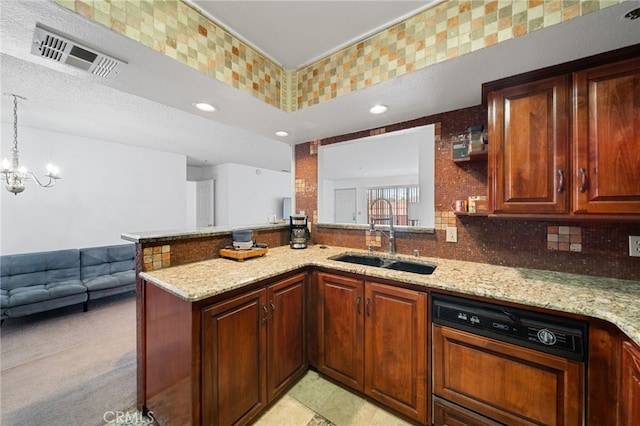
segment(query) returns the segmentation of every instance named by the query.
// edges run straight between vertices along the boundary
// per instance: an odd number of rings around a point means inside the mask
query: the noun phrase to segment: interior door
[[[196,182],[196,227],[207,227],[214,226],[214,180],[205,180]]]
[[[356,223],[357,219],[356,212],[356,188],[352,188],[348,189],[335,189],[335,223]]]

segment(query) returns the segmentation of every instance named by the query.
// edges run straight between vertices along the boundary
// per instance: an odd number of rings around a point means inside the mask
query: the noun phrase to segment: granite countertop
[[[220,226],[199,228],[195,228],[190,230],[160,231],[153,231],[133,233],[134,232],[126,232],[121,234],[121,239],[137,243],[155,243],[160,242],[182,240],[231,234],[233,230],[249,230],[264,231],[289,228],[289,222],[281,221],[273,224],[258,224],[232,227],[226,226]]]
[[[267,255],[242,262],[221,258],[183,265],[139,274],[146,280],[187,301],[194,302],[272,277],[307,266],[318,266],[365,275],[374,278],[385,278],[425,287],[431,290],[446,290],[464,294],[511,302],[597,318],[611,322],[640,346],[640,281],[634,281],[520,268],[515,268],[461,261],[424,257],[396,256],[403,259],[416,260],[438,265],[432,275],[422,275],[336,261],[329,258],[345,253],[367,253],[366,251],[340,247],[327,247],[315,245],[301,250],[294,250],[286,246],[270,248]]]

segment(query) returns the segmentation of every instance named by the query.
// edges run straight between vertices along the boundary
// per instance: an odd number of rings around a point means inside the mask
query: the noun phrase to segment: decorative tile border
[[[257,51],[239,40],[218,24],[205,17],[200,11],[185,3],[175,0],[52,0],[57,3],[117,32],[269,104],[288,112],[292,112],[354,92],[423,68],[611,6],[624,0],[446,0],[364,40],[297,70],[286,70]]]
[[[380,231],[376,231],[370,232],[372,231],[367,230],[365,236],[365,243],[366,247],[378,247],[378,248],[382,246],[382,237]]]
[[[440,211],[436,210],[435,215],[435,230],[446,230],[450,226],[456,226],[456,217],[454,212],[450,210],[444,211]]]
[[[161,245],[163,246],[145,247],[143,250],[143,272],[157,270],[171,266],[171,249],[170,245]]]
[[[579,252],[582,252],[582,233],[580,227],[572,226],[547,226],[547,249],[552,250]]]

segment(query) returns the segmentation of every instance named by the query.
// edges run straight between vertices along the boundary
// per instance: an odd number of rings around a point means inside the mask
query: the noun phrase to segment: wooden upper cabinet
[[[575,164],[573,189],[576,213],[640,214],[640,58],[629,60],[574,73],[573,78],[574,105],[573,122]]]
[[[568,76],[564,75],[507,88],[490,93],[488,99],[489,120],[488,125],[490,147],[489,162],[490,199],[495,213],[563,214],[569,211],[567,180],[569,172],[569,129]]]

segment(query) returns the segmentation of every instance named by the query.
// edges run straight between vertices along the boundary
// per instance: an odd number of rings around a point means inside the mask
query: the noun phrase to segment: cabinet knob
[[[367,316],[371,316],[370,309],[371,298],[367,298],[366,305],[366,312]]]
[[[356,302],[357,312],[358,316],[360,313],[360,308],[361,298],[360,294],[357,298]]]

